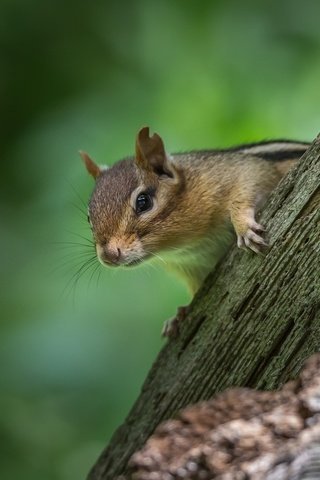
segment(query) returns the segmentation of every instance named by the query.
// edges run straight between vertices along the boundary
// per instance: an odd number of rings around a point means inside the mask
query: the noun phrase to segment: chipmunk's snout
[[[99,261],[104,265],[115,266],[128,266],[138,264],[146,257],[141,246],[140,242],[136,241],[128,241],[117,239],[111,239],[109,242],[96,244],[96,250]]]

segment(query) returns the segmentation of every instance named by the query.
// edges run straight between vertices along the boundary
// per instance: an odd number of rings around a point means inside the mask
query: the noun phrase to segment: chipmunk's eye
[[[148,194],[144,193],[140,193],[137,198],[136,201],[135,209],[138,214],[139,214],[146,211],[151,209],[153,205],[152,197]]]

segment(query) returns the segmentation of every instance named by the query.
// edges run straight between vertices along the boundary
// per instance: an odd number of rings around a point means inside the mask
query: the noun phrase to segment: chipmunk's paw
[[[183,307],[178,307],[176,316],[164,322],[164,323],[162,331],[162,335],[163,337],[174,338],[178,336],[181,322],[184,320],[187,314],[189,307],[187,306],[181,306]]]
[[[258,254],[262,254],[262,249],[268,247],[268,243],[264,240],[260,233],[265,231],[264,227],[253,220],[248,226],[248,228],[245,232],[241,234],[237,233],[237,244],[239,248],[249,249]]]
[[[178,336],[179,331],[179,327],[177,317],[173,317],[165,321],[163,327],[161,334],[163,338],[164,337],[173,338]]]

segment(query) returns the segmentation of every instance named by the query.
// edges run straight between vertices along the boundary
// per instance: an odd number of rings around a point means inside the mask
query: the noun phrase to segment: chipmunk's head
[[[106,265],[121,266],[135,265],[165,249],[170,247],[182,241],[181,234],[175,214],[182,193],[184,189],[184,179],[183,174],[180,170],[166,154],[163,142],[160,136],[156,134],[149,136],[149,127],[141,128],[137,136],[135,157],[122,160],[109,168],[100,167],[93,162],[87,154],[81,153],[88,171],[97,181],[89,203],[88,216],[96,245],[96,251],[100,262]]]

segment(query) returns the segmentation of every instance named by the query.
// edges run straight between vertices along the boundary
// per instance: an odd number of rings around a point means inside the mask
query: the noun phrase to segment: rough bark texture
[[[109,445],[99,458],[89,475],[88,480],[109,480],[127,471],[127,463],[132,454],[142,446],[160,422],[174,415],[178,409],[204,399],[231,386],[245,386],[266,389],[276,388],[297,375],[305,359],[320,349],[320,139],[319,136],[299,164],[280,184],[271,196],[261,216],[261,221],[267,228],[270,247],[265,256],[258,256],[233,249],[209,277],[193,301],[192,307],[177,339],[168,342],[159,355],[144,384],[140,395],[124,423],[115,433]]]
[[[297,380],[286,383],[282,389],[275,391],[261,391],[245,388],[229,389],[207,401],[197,403],[180,411],[176,417],[161,423],[142,449],[134,454],[130,461],[131,475],[118,477],[118,480],[300,480],[320,480],[320,356],[318,352],[309,359]]]

